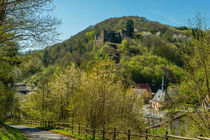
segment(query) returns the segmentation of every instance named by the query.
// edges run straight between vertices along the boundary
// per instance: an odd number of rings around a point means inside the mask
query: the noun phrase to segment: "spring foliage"
[[[87,71],[81,71],[74,67],[69,67],[63,72],[59,74],[54,75],[50,82],[49,81],[47,91],[39,88],[32,93],[27,96],[23,106],[23,110],[26,116],[31,118],[38,119],[48,120],[67,121],[71,121],[80,123],[87,124],[92,127],[101,128],[110,126],[121,120],[125,120],[120,127],[130,126],[132,128],[138,128],[138,130],[142,130],[142,125],[143,123],[140,118],[141,114],[139,113],[142,105],[142,100],[136,97],[132,90],[125,88],[121,80],[117,75],[117,67],[114,61],[110,61],[109,59],[105,59],[96,63],[91,70]]]
[[[184,55],[185,65],[186,71],[187,71],[185,80],[182,81],[181,86],[182,94],[183,92],[186,96],[186,103],[189,105],[188,116],[193,122],[200,132],[204,135],[209,136],[210,124],[209,118],[210,116],[209,109],[210,103],[209,105],[210,99],[210,87],[209,83],[210,77],[210,43],[210,35],[208,30],[206,30],[204,22],[202,17],[198,12],[197,14],[194,21],[195,27],[194,25],[192,31],[192,40],[190,40],[188,45],[184,48],[184,52],[183,57]]]

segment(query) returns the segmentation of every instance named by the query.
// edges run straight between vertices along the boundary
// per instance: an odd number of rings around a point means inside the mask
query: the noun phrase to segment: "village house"
[[[19,100],[23,100],[25,95],[30,93],[31,89],[31,88],[24,83],[14,83],[13,88],[13,89],[16,93],[15,92],[15,97],[21,99]]]
[[[13,89],[17,92],[24,94],[28,94],[30,92],[31,88],[25,84],[23,83],[15,83],[13,87]]]
[[[165,73],[164,73],[162,81],[162,89],[159,89],[156,93],[152,99],[152,103],[151,101],[152,107],[151,105],[152,109],[157,110],[161,109],[159,108],[161,107],[165,104],[167,100],[169,100],[170,97],[169,96],[167,92],[167,84],[166,80]]]
[[[137,95],[139,97],[143,99],[144,99],[144,103],[148,103],[149,101],[152,97],[152,91],[149,85],[147,84],[136,84],[133,88],[134,91]]]

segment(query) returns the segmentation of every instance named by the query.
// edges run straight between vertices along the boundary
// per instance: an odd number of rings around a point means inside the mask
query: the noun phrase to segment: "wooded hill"
[[[181,54],[181,49],[190,37],[189,38],[190,30],[185,27],[173,27],[147,20],[146,18],[134,16],[130,16],[128,17],[110,18],[93,26],[90,26],[69,39],[40,51],[30,51],[24,54],[27,61],[22,64],[23,68],[16,70],[19,74],[17,79],[20,81],[24,80],[32,84],[37,84],[45,78],[53,74],[54,72],[62,70],[63,68],[73,64],[83,70],[87,70],[90,66],[94,64],[99,60],[108,57],[112,58],[118,64],[119,74],[121,76],[125,79],[125,83],[131,84],[138,83],[149,83],[154,92],[160,87],[162,74],[165,71],[170,85],[179,83],[184,74],[182,57]],[[96,35],[100,34],[103,31],[114,31],[117,33],[123,30],[126,30],[126,25],[129,20],[134,21],[134,33],[132,37],[123,37],[121,43],[105,42],[102,46],[95,43],[96,39]]]

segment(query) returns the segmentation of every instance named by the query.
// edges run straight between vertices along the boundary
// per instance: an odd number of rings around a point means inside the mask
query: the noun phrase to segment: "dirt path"
[[[35,128],[30,127],[21,125],[11,125],[9,126],[17,129],[18,129],[23,133],[31,140],[74,140],[69,137],[64,136],[50,132],[51,131],[46,131],[41,129]]]

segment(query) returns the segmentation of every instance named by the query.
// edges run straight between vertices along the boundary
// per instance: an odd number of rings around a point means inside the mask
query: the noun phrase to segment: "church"
[[[162,107],[164,105],[167,100],[169,100],[170,97],[169,96],[167,92],[167,85],[165,73],[164,74],[162,80],[162,88],[157,91],[153,98],[151,104],[152,102],[152,108],[155,110],[159,110],[161,106]]]

